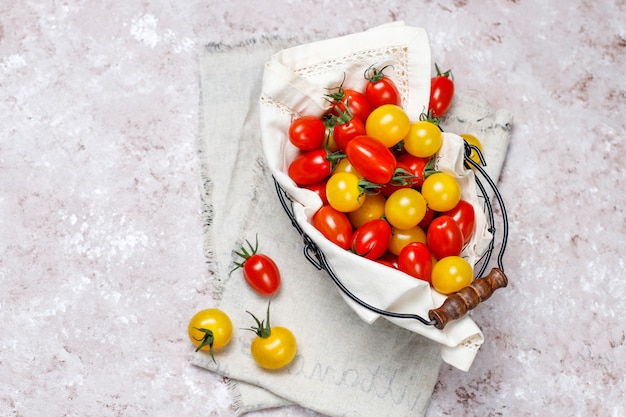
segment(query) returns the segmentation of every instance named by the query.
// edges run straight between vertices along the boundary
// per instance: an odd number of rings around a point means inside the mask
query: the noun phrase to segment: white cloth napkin
[[[200,149],[202,161],[201,176],[206,223],[205,250],[217,291],[208,306],[218,306],[232,317],[235,333],[230,345],[216,352],[217,365],[203,352],[190,355],[190,362],[227,377],[238,416],[249,411],[281,406],[294,403],[330,416],[415,416],[424,414],[436,380],[442,357],[441,344],[386,320],[377,320],[369,325],[345,302],[326,273],[313,267],[303,256],[303,242],[285,214],[278,200],[261,143],[259,98],[262,94],[263,65],[276,52],[302,42],[264,39],[237,46],[211,45],[202,51],[199,58],[201,78],[201,104]],[[282,370],[270,372],[257,368],[248,351],[254,333],[240,329],[253,325],[246,309],[262,317],[269,301],[248,289],[239,270],[229,275],[234,260],[233,252],[247,240],[253,241],[258,235],[260,251],[275,259],[283,275],[282,289],[272,299],[272,323],[291,328],[298,341],[298,355],[292,364]],[[481,129],[471,132],[479,136],[486,125],[493,129],[492,117],[481,117],[477,122]],[[509,130],[503,128],[498,138],[508,146]],[[454,106],[460,106],[459,115],[464,109],[461,97]]]

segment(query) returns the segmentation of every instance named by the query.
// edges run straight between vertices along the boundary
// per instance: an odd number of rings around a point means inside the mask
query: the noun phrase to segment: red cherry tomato
[[[377,262],[384,265],[394,269],[398,269],[398,257],[392,253],[388,251],[387,251],[379,258],[375,260]]]
[[[320,118],[312,116],[303,116],[294,120],[291,124],[289,130],[289,138],[292,144],[302,150],[312,150],[319,149],[322,145],[326,137],[326,127],[324,123]]]
[[[293,161],[288,168],[288,176],[299,186],[310,185],[326,179],[331,174],[331,163],[326,159],[327,154],[326,150],[322,149],[310,151],[304,152]]]
[[[418,224],[423,230],[427,230],[435,214],[436,214],[434,210],[427,206],[426,212],[423,218],[419,224]]]
[[[435,218],[431,221],[427,231],[427,243],[430,250],[437,260],[449,256],[457,256],[461,253],[463,246],[463,235],[459,226],[450,216],[440,216]]]
[[[377,184],[386,184],[392,179],[396,166],[396,159],[392,152],[379,141],[369,136],[363,135],[356,137],[350,141],[346,147],[346,156],[355,169],[367,180]]]
[[[326,193],[326,182],[327,181],[323,180],[322,181],[312,184],[305,185],[304,188],[308,189],[314,192],[319,196],[322,201],[323,206],[324,205],[328,205],[328,201]]]
[[[346,214],[335,209],[328,205],[321,207],[314,215],[312,219],[313,226],[318,230],[330,241],[338,245],[343,249],[347,250],[351,248],[352,241],[353,229],[349,219]]]
[[[346,111],[346,104],[354,116],[364,122],[372,111],[372,109],[365,95],[365,94],[353,89],[344,89],[343,87],[339,87],[338,92],[327,95],[333,100],[332,105],[331,113],[337,116],[341,113]]]
[[[412,242],[405,246],[400,253],[398,257],[398,269],[413,277],[429,282],[431,281],[432,263],[431,254],[427,245],[422,242]]]
[[[365,135],[365,126],[362,120],[357,117],[348,115],[350,113],[344,113],[344,116],[341,116],[336,119],[337,123],[333,128],[333,136],[336,146],[340,151],[344,152],[348,143],[355,137],[361,135]]]
[[[365,77],[369,82],[366,84],[365,93],[367,99],[370,104],[372,109],[379,107],[386,104],[400,105],[401,101],[400,94],[394,81],[383,73],[386,67],[379,69],[371,67],[366,72]]]
[[[267,255],[257,253],[258,247],[258,239],[254,247],[247,240],[248,248],[242,247],[240,251],[235,253],[244,260],[237,264],[233,271],[242,267],[244,277],[249,286],[258,293],[264,296],[268,296],[272,295],[279,289],[281,282],[281,277],[280,272],[275,262]]]
[[[353,234],[352,251],[356,254],[365,258],[374,260],[380,258],[388,249],[391,238],[391,227],[387,221],[380,219],[376,219],[368,222],[358,228]]]
[[[429,107],[428,110],[434,117],[441,117],[446,113],[451,106],[454,94],[454,83],[451,70],[441,73],[437,65],[435,65],[437,75],[431,79],[431,87]]]
[[[431,165],[435,162],[430,158],[427,158],[414,156],[408,153],[405,153],[397,157],[398,164],[402,163],[411,174],[416,177],[413,181],[414,181],[413,186],[418,188],[421,187],[426,176],[434,172],[434,170]]]
[[[464,239],[464,244],[467,244],[471,238],[474,230],[475,222],[475,213],[472,204],[464,200],[460,200],[458,204],[452,209],[446,212],[443,212],[442,215],[447,215],[454,219],[461,229]]]

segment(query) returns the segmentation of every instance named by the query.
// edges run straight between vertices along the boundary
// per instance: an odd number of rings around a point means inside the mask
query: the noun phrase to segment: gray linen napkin
[[[190,356],[191,363],[227,377],[237,415],[251,411],[288,405],[294,403],[330,416],[395,417],[424,415],[441,365],[440,347],[437,343],[381,319],[366,325],[345,303],[327,274],[314,268],[303,256],[303,243],[281,207],[262,153],[259,125],[259,100],[264,63],[278,50],[305,42],[276,39],[263,39],[236,46],[210,45],[199,52],[201,98],[199,143],[202,163],[201,176],[206,223],[205,234],[205,249],[216,288],[214,298],[207,307],[217,306],[227,312],[233,320],[235,332],[231,344],[216,353],[217,366],[203,351]],[[283,276],[283,287],[272,299],[272,324],[290,327],[298,341],[298,354],[292,364],[282,370],[269,372],[256,366],[248,350],[254,333],[241,329],[254,325],[246,309],[263,318],[268,300],[248,289],[239,270],[229,275],[234,260],[233,253],[247,240],[254,241],[258,235],[260,251],[275,258]],[[466,130],[479,136],[486,130],[493,131],[499,147],[496,180],[510,139],[510,115],[503,115],[495,125],[491,117],[472,118],[472,113],[484,113],[485,108],[461,98],[455,105],[463,116],[461,123],[476,121],[475,130]]]

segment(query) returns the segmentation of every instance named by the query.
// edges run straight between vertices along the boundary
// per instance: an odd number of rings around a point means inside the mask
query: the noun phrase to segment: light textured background
[[[249,1],[4,1],[0,5],[0,416],[146,416],[234,416],[222,380],[186,362],[191,348],[184,331],[191,314],[210,303],[211,286],[203,255],[196,145],[198,98],[196,48],[207,42],[239,43],[262,35],[329,37],[362,30],[397,19],[429,30],[435,60],[444,68],[452,67],[459,90],[482,95],[492,106],[510,109],[516,117],[514,135],[500,184],[509,211],[510,239],[504,263],[512,284],[472,314],[487,338],[470,372],[464,373],[444,365],[427,415],[544,416],[548,410],[567,416],[624,416],[626,346],[623,319],[626,313],[624,177],[626,82],[621,72],[626,66],[626,7],[623,0],[548,2],[538,0],[496,1],[351,1],[345,2]],[[312,412],[295,407],[253,414],[257,416],[313,416]]]

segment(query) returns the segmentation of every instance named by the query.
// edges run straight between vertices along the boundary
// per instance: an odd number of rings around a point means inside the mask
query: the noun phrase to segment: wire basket
[[[464,166],[468,169],[473,169],[475,173],[475,180],[487,219],[487,227],[492,236],[487,249],[477,261],[474,266],[474,279],[471,284],[446,298],[442,305],[437,308],[429,310],[428,319],[418,314],[394,312],[379,308],[364,301],[353,293],[341,280],[334,271],[332,266],[321,249],[303,230],[296,220],[293,209],[293,201],[281,186],[278,181],[274,179],[275,187],[282,206],[294,227],[303,239],[304,245],[303,249],[304,255],[317,269],[326,271],[335,284],[346,296],[359,305],[374,313],[384,316],[400,319],[416,320],[427,326],[433,326],[441,331],[451,321],[463,317],[467,312],[486,300],[499,288],[507,287],[508,279],[504,273],[503,258],[508,237],[508,222],[506,210],[502,197],[495,183],[486,172],[483,167],[485,163],[482,153],[478,148],[465,142],[464,147]],[[491,263],[492,257],[498,246],[498,252],[495,260],[496,264],[487,275],[483,275]],[[491,199],[491,194],[495,200],[500,217],[500,225]],[[469,157],[473,150],[481,160],[479,164]]]

